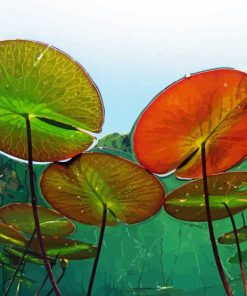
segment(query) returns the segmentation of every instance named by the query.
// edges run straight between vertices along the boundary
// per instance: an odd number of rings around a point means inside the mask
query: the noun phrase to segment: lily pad
[[[4,223],[0,223],[0,243],[14,245],[20,246],[22,247],[26,245],[26,240],[23,235],[22,235],[13,227]]]
[[[69,239],[67,238],[47,237],[43,237],[43,240],[45,245],[46,251],[48,256],[52,257],[56,257],[59,259],[77,260],[86,259],[90,258],[95,257],[97,251],[97,247],[93,246],[93,245],[76,240]],[[40,253],[40,249],[38,240],[34,239],[32,246],[32,248],[35,252]]]
[[[164,201],[165,193],[164,189],[160,182],[155,177],[140,166],[128,160],[112,155],[100,153],[84,153],[83,155],[76,157],[70,162],[58,164],[53,164],[48,167],[42,176],[41,183],[41,189],[44,196],[49,203],[58,211],[70,218],[82,223],[93,225],[101,225],[102,216],[104,205],[107,207],[107,225],[113,225],[120,221],[127,223],[136,223],[146,219],[157,213],[160,209]]]
[[[235,214],[242,211],[247,208],[247,172],[229,172],[208,177],[208,189],[210,194],[209,197],[212,219],[216,220],[228,217],[228,214],[223,203],[226,203],[231,210],[232,214]],[[207,221],[204,197],[203,180],[199,179],[188,183],[182,186],[169,194],[167,197],[164,205],[165,211],[175,218],[188,221],[198,222]]]
[[[32,234],[34,230],[34,222],[32,208],[32,204],[17,203],[13,203],[7,205],[0,208],[0,218],[7,224],[11,225],[21,232]],[[76,229],[73,223],[62,215],[54,210],[39,206],[37,207],[42,235],[61,236],[65,236],[70,234]]]
[[[246,110],[247,102],[247,74],[233,69],[222,68],[202,72],[190,75],[174,83],[158,94],[140,116],[134,130],[134,148],[136,156],[139,162],[150,171],[160,175],[176,170],[176,176],[184,178],[197,178],[202,176],[201,163],[201,145],[206,142],[207,170],[208,175],[219,173],[232,167],[246,157],[247,125],[247,114]]]
[[[220,244],[236,244],[235,235],[233,231],[231,232],[226,233],[217,239]],[[238,239],[240,243],[243,242],[247,241],[247,226],[244,226],[237,230],[238,235]]]
[[[41,255],[38,253],[28,250],[25,255],[24,260],[31,263],[39,265],[44,265],[44,263]],[[7,254],[20,258],[22,258],[24,251],[25,253],[25,248],[13,247],[5,247],[4,250]],[[50,260],[51,261],[52,261],[51,257]]]
[[[51,161],[67,159],[85,150],[93,143],[94,139],[91,133],[99,133],[103,122],[104,112],[99,91],[88,74],[77,62],[67,55],[54,47],[38,42],[21,40],[0,41],[0,138],[5,140],[0,141],[0,150],[22,159],[27,159],[26,118],[28,117],[31,123],[32,135],[33,161]]]
[[[11,260],[8,255],[7,255],[2,252],[0,252],[0,264],[11,264],[12,263]]]
[[[239,258],[238,254],[235,254],[235,255],[229,258],[228,259],[228,263],[233,264],[239,264]],[[247,250],[241,252],[242,256],[242,258],[243,262],[247,262]]]

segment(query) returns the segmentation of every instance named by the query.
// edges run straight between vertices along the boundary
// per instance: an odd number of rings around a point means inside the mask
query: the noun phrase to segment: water
[[[93,291],[94,296],[127,295],[166,295],[177,296],[184,295],[209,296],[224,295],[224,291],[218,274],[213,256],[206,223],[193,223],[180,221],[171,217],[162,210],[158,214],[143,222],[135,225],[119,224],[113,227],[107,227]],[[0,182],[1,204],[4,205],[13,202],[30,202],[26,163],[18,162],[5,156],[1,155],[0,160],[1,173]],[[70,261],[63,279],[59,285],[63,295],[86,295],[88,285],[93,263],[93,259],[78,261]],[[219,245],[219,250],[225,272],[236,295],[243,295],[242,282],[240,278],[239,265],[232,265],[227,262],[228,258],[236,253],[236,247]],[[33,295],[40,286],[46,275],[45,267],[26,263],[24,275],[29,281],[23,283],[20,288],[21,295]],[[69,237],[91,243],[97,244],[100,228],[76,223],[77,231]],[[38,200],[40,205],[48,206],[40,191],[39,182],[41,174],[47,165],[35,165],[35,177]],[[214,222],[216,238],[224,233],[232,230],[231,222],[227,219]],[[185,182],[179,181],[172,175],[161,179],[169,192]],[[51,287],[48,280],[40,295],[46,295]],[[63,270],[57,265],[54,269],[54,274],[57,279]],[[235,216],[238,228],[243,225],[241,214]],[[14,295],[19,282],[17,282],[9,295]],[[245,242],[241,246],[243,251],[247,246]],[[245,168],[245,162],[240,168]]]

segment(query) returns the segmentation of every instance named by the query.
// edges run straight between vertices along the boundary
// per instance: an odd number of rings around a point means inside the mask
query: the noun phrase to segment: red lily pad
[[[139,162],[150,171],[160,175],[176,170],[176,176],[184,178],[197,178],[202,176],[201,163],[201,144],[206,142],[207,168],[208,175],[219,173],[228,169],[245,158],[247,153],[246,147],[247,137],[247,114],[246,110],[247,104],[247,74],[233,69],[215,69],[194,74],[176,82],[157,95],[141,115],[134,130],[134,148],[136,156]]]

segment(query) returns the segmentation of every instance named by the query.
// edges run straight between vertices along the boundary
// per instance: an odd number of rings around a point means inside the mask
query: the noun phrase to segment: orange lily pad
[[[7,205],[0,208],[0,219],[7,224],[11,225],[21,232],[32,234],[35,228],[32,209],[32,204],[17,203],[13,203]],[[61,236],[65,236],[70,234],[75,231],[75,227],[73,223],[55,210],[46,208],[45,207],[37,206],[42,235]]]
[[[206,141],[207,169],[208,175],[219,173],[232,167],[246,157],[247,127],[247,114],[246,110],[247,104],[247,74],[236,70],[223,68],[196,73],[182,79],[173,84],[157,95],[141,115],[135,128],[133,137],[135,154],[139,162],[150,171],[160,175],[176,170],[176,176],[184,178],[198,178],[202,176],[201,167],[201,145]]]
[[[239,213],[247,208],[247,172],[231,172],[227,173],[224,173],[208,177],[208,185],[210,206],[212,218],[214,220],[225,218],[229,216],[224,205],[225,202],[231,210],[232,214]],[[172,216],[178,219],[196,222],[200,222],[207,221],[204,196],[203,182],[202,178],[197,180],[190,182],[171,192],[167,197],[164,206],[165,211]]]
[[[70,218],[82,223],[94,225],[101,225],[104,205],[107,207],[107,225],[113,225],[120,221],[127,223],[136,223],[144,220],[157,213],[160,209],[164,201],[165,193],[163,186],[155,177],[140,166],[128,160],[112,155],[100,153],[85,153],[66,163],[59,163],[51,164],[46,170],[42,176],[41,181],[41,190],[46,200],[58,211]]]
[[[0,41],[0,138],[5,140],[0,141],[0,150],[19,158],[27,159],[26,116],[30,119],[32,135],[33,161],[52,161],[66,159],[84,151],[93,143],[94,138],[90,133],[98,133],[101,129],[104,116],[103,106],[99,92],[89,75],[77,62],[67,55],[54,47],[38,42],[21,40]]]

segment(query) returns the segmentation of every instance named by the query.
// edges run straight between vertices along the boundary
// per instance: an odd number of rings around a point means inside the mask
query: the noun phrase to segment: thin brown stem
[[[101,250],[104,236],[105,229],[107,217],[107,209],[106,205],[103,205],[103,214],[101,228],[98,244],[98,247],[94,262],[88,289],[87,296],[91,296],[92,288],[93,288],[94,280],[98,264],[98,262],[100,255]]]
[[[14,273],[10,281],[10,283],[6,291],[6,296],[7,296],[13,284],[15,279],[22,264],[24,263],[26,254],[27,254],[28,250],[30,247],[32,243],[34,236],[36,232],[36,230],[34,230],[31,237],[26,246],[25,251],[24,251],[22,256],[18,263],[18,264]]]
[[[206,158],[205,143],[204,141],[201,145],[201,149],[202,167],[203,182],[204,192],[205,204],[207,219],[209,231],[210,238],[214,256],[215,260],[221,280],[225,289],[226,293],[228,296],[232,296],[233,295],[231,289],[224,272],[221,262],[216,242],[215,237],[211,213],[209,197],[208,184],[207,179]]]
[[[231,210],[226,203],[223,203],[227,211],[231,221],[234,233],[236,243],[237,251],[238,254],[240,267],[242,279],[245,291],[245,296],[247,296],[247,285],[245,273],[244,265],[241,252],[239,239],[238,236],[238,232],[237,230],[235,221],[232,214]]]
[[[30,123],[29,117],[27,114],[26,119],[27,138],[28,158],[28,168],[29,172],[30,188],[31,197],[33,214],[35,225],[35,227],[39,243],[41,254],[51,283],[53,288],[56,295],[59,296],[61,295],[55,279],[49,262],[47,256],[44,244],[40,227],[38,212],[37,207],[37,200],[35,192],[34,177],[33,167],[32,146],[31,126]]]

